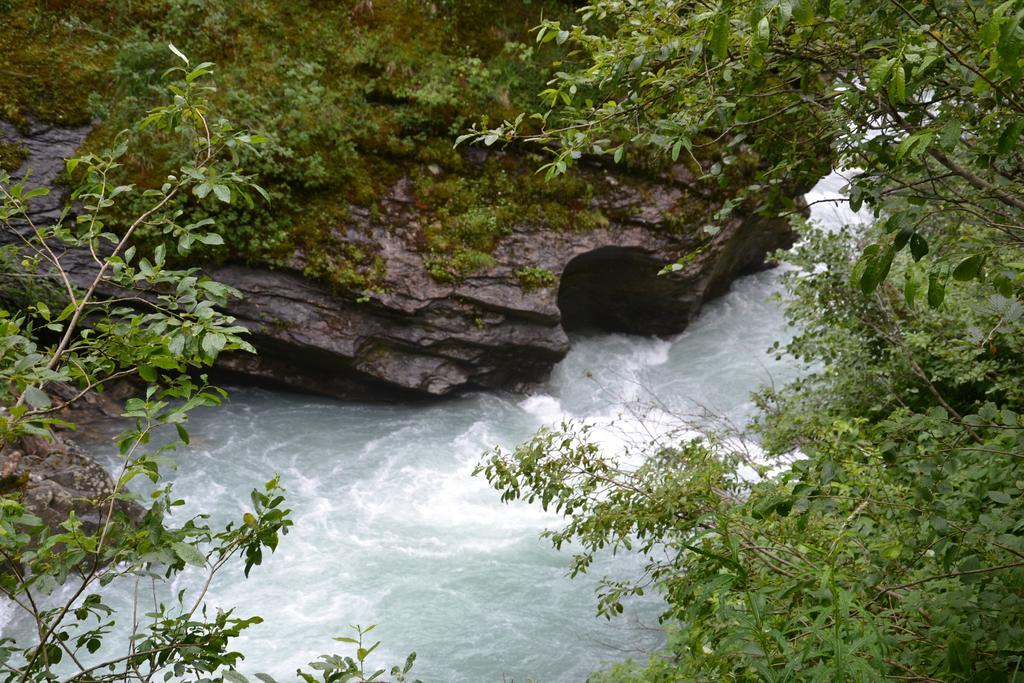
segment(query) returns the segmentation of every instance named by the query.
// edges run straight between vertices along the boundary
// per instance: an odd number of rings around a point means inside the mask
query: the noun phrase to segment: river
[[[542,426],[569,417],[595,422],[611,448],[645,426],[656,432],[668,426],[671,414],[715,413],[740,424],[753,414],[750,392],[766,382],[784,383],[799,371],[791,362],[776,360],[767,347],[790,336],[778,300],[778,269],[743,278],[723,297],[707,305],[696,323],[671,340],[612,335],[579,336],[544,388],[530,397],[483,392],[435,403],[404,405],[354,403],[247,388],[233,388],[227,405],[193,415],[191,448],[177,452],[178,469],[169,475],[191,512],[208,511],[217,519],[237,518],[248,506],[248,491],[279,472],[297,523],[278,549],[244,581],[239,568],[218,577],[207,602],[266,618],[236,644],[246,655],[243,672],[265,671],[291,681],[295,669],[318,654],[337,650],[333,636],[350,635],[349,624],[380,624],[373,635],[383,641],[373,660],[391,666],[413,649],[419,654],[413,673],[427,682],[577,682],[604,662],[643,656],[663,642],[657,619],[661,606],[654,596],[631,603],[622,617],[610,622],[596,618],[595,580],[604,573],[626,575],[638,569],[637,557],[604,557],[586,578],[568,579],[569,553],[553,551],[539,536],[543,528],[558,524],[558,518],[527,505],[507,505],[471,471],[483,452],[497,445],[512,447]],[[812,208],[816,219],[833,225],[851,218],[843,208],[820,203]],[[833,196],[842,182],[833,175],[817,186],[808,199]],[[195,589],[198,576],[187,573],[172,589]],[[105,439],[93,444],[113,460],[113,449]],[[129,610],[127,588],[114,600]]]

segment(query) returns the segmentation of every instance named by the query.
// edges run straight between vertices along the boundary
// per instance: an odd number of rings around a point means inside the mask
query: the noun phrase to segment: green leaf
[[[904,297],[906,305],[910,307],[914,306],[919,290],[919,281],[913,277],[908,272],[908,274],[905,280],[904,291]]]
[[[915,261],[919,261],[929,252],[929,247],[926,239],[919,233],[916,232],[911,236],[909,244],[912,256]]]
[[[933,272],[929,276],[927,299],[928,303],[931,308],[937,308],[942,305],[945,295],[945,283],[943,278],[938,274]]]
[[[884,86],[890,77],[895,60],[883,57],[877,61],[869,73],[868,87],[873,91],[880,91]]]
[[[997,503],[1004,505],[1008,505],[1012,503],[1012,498],[1003,491],[991,490],[986,493],[989,499]]]
[[[168,351],[175,357],[180,357],[183,353],[186,340],[182,334],[177,334],[172,337],[168,343]]]
[[[850,284],[855,287],[859,287],[869,263],[871,259],[875,257],[880,249],[880,244],[872,244],[865,248],[864,252],[855,264],[851,271]]]
[[[1019,29],[1024,18],[1024,10],[1020,10],[1009,19],[1000,29],[1000,38],[997,44],[997,52],[1004,63],[1011,64],[1015,64],[1020,55],[1020,41],[1017,35]]]
[[[902,64],[895,63],[892,72],[891,78],[888,84],[888,92],[890,101],[895,104],[903,104],[906,100],[906,91],[905,70]]]
[[[728,13],[723,11],[718,14],[715,20],[711,36],[711,46],[713,54],[721,61],[725,61],[728,57],[728,50],[730,30],[730,18]]]
[[[248,679],[243,675],[233,670],[228,670],[223,673],[223,679],[232,683],[248,683]]]
[[[896,156],[897,160],[900,161],[909,154],[911,158],[918,159],[927,148],[935,134],[927,130],[909,136],[903,139],[898,146]]]
[[[231,204],[231,194],[230,190],[226,185],[216,184],[212,186],[212,188],[215,195],[221,202]]]
[[[864,199],[864,194],[860,186],[855,185],[850,189],[849,196],[849,204],[850,210],[854,212],[854,213],[859,212],[863,205]]]
[[[930,131],[924,131],[918,135],[918,141],[911,152],[911,157],[914,159],[919,161],[920,159],[931,143],[934,137],[934,133]]]
[[[204,352],[209,356],[214,357],[225,347],[227,340],[225,335],[217,332],[210,332],[203,336],[201,345]]]
[[[27,370],[31,367],[42,362],[44,359],[44,355],[37,353],[28,353],[17,360],[12,369],[14,373],[21,373]]]
[[[893,243],[894,249],[897,252],[901,251],[907,245],[914,233],[908,228],[903,228],[896,236]]]
[[[756,48],[758,52],[763,53],[767,52],[770,40],[770,24],[768,16],[761,18],[756,27],[755,42]]]
[[[999,294],[1008,299],[1014,298],[1014,288],[1013,283],[1007,276],[1000,275],[993,279],[993,286]]]
[[[172,53],[178,57],[184,62],[188,65],[189,61],[188,58],[175,46],[169,42],[168,47]]]
[[[208,69],[203,68],[199,67],[196,67],[187,74],[185,78],[186,83],[191,83],[197,79],[212,72]]]
[[[793,0],[779,0],[778,9],[779,7],[779,14],[777,22],[777,27],[779,31],[783,31],[790,21],[793,14]]]
[[[793,9],[793,15],[801,25],[807,26],[815,20],[814,0],[798,0]]]
[[[962,126],[960,122],[955,119],[950,119],[944,125],[939,140],[939,144],[941,148],[947,151],[952,151],[960,141]]]
[[[43,410],[51,407],[51,399],[46,393],[36,386],[27,386],[23,393],[23,397],[28,405],[37,410]]]
[[[225,243],[223,238],[220,234],[214,233],[207,233],[202,235],[198,236],[198,240],[204,244],[216,246],[217,245],[222,245]]]
[[[886,245],[881,248],[877,254],[869,258],[859,283],[861,289],[864,294],[871,294],[886,277],[890,270],[895,253],[894,248],[890,245]]]
[[[950,670],[957,672],[964,672],[970,669],[972,664],[971,649],[965,639],[960,634],[955,634],[948,643],[945,660]]]
[[[937,62],[941,59],[941,54],[937,53],[933,53],[926,55],[922,61],[913,68],[913,75],[915,79],[920,79],[931,66],[933,64]]]
[[[915,263],[909,266],[905,274],[905,280],[904,293],[905,301],[908,306],[913,307],[915,304],[919,295],[924,292],[927,286],[927,274],[923,267]]]
[[[202,567],[206,565],[206,556],[196,547],[190,544],[183,542],[174,542],[171,546],[176,555],[183,561],[192,565]]]
[[[1001,154],[1006,154],[1012,151],[1016,146],[1022,132],[1024,132],[1024,119],[1019,119],[1007,125],[1000,137],[997,144],[997,151]]]
[[[982,266],[985,258],[983,254],[976,254],[962,260],[953,271],[952,276],[959,281],[967,281],[976,278],[980,276]]]

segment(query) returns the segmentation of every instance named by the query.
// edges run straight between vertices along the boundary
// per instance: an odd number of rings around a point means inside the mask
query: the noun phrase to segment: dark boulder
[[[86,454],[72,441],[62,434],[54,434],[51,438],[23,437],[14,444],[0,450],[0,493],[17,495],[28,512],[42,519],[51,530],[56,532],[72,511],[81,522],[85,531],[92,532],[99,528],[110,511],[111,497],[114,491],[114,480],[106,469]],[[113,511],[122,513],[137,523],[145,512],[140,505],[117,499],[113,504]]]

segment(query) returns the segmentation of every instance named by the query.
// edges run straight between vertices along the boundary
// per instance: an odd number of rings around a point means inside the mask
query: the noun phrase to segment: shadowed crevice
[[[640,248],[604,247],[577,256],[568,263],[561,277],[558,300],[563,326],[567,331],[591,329],[600,331],[647,335],[665,335],[680,332],[689,320],[690,307],[678,299],[678,284],[672,279],[657,275],[665,262]]]

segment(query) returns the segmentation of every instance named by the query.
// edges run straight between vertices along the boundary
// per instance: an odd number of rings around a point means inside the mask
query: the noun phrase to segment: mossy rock
[[[349,207],[368,209],[371,223],[381,226],[387,193],[404,177],[413,182],[416,243],[430,272],[439,280],[452,283],[489,267],[494,246],[515,228],[587,232],[619,219],[595,207],[594,198],[609,192],[600,173],[579,173],[549,181],[534,172],[542,162],[538,155],[469,152],[453,149],[454,138],[476,120],[497,121],[532,107],[554,63],[563,56],[558,46],[535,47],[531,30],[542,16],[572,18],[575,4],[566,0],[536,0],[495,5],[475,0],[341,0],[267,0],[263,2],[141,0],[128,4],[111,0],[0,0],[0,91],[5,94],[0,115],[25,126],[30,116],[49,123],[83,122],[97,115],[103,120],[85,145],[98,152],[165,95],[162,73],[177,62],[166,46],[171,42],[194,59],[214,62],[216,113],[265,134],[270,141],[244,165],[270,193],[273,203],[250,208],[212,206],[184,197],[179,206],[189,219],[211,216],[226,226],[228,245],[197,254],[211,263],[234,262],[273,268],[300,268],[307,276],[343,289],[368,290],[380,285],[382,264],[364,237],[349,239]],[[123,182],[146,188],[160,186],[166,168],[183,161],[172,140],[148,134],[123,159]],[[657,164],[637,161],[637,172],[661,172]],[[691,223],[689,211],[679,223]],[[125,206],[125,217],[138,207]]]
[[[28,157],[29,151],[25,146],[15,143],[0,140],[0,169],[9,172],[17,171],[22,165]]]

